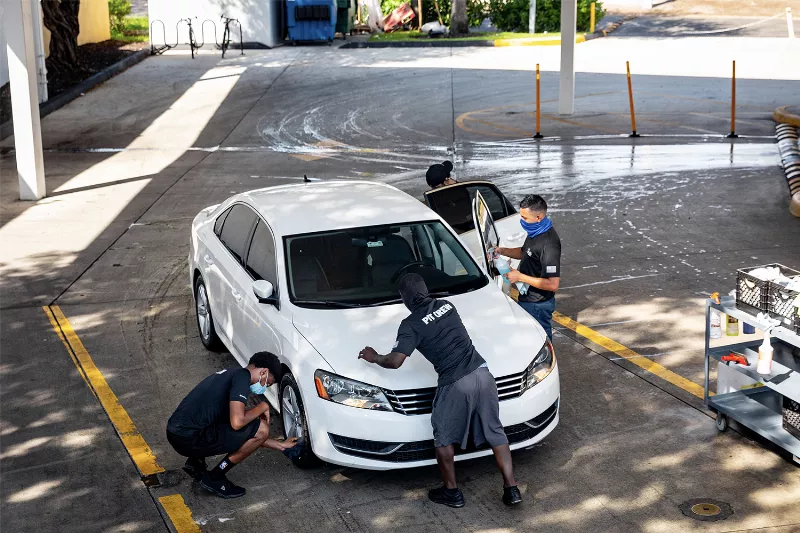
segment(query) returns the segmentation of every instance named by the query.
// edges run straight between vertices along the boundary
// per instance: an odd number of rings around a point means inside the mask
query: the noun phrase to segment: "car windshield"
[[[423,277],[431,293],[441,296],[460,294],[484,287],[489,282],[473,259],[453,234],[440,221],[433,221],[357,228],[284,237],[290,298],[296,305],[311,307],[344,307],[377,305],[398,302],[397,282],[405,273],[417,273]]]

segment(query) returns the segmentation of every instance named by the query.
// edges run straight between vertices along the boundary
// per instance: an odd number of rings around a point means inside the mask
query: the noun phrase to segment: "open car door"
[[[495,224],[490,210],[488,206],[480,192],[476,192],[472,205],[472,214],[478,248],[481,252],[477,258],[479,264],[492,279],[496,278],[498,273],[494,267],[492,259],[493,250],[499,245],[499,238]]]
[[[509,200],[502,194],[494,183],[487,181],[468,181],[438,188],[424,192],[424,200],[427,205],[444,219],[461,237],[473,256],[480,260],[482,252],[477,240],[471,233],[476,231],[475,220],[473,214],[473,203],[476,196],[479,192],[494,221],[498,236],[502,242],[503,246],[516,247],[520,246],[524,237],[519,224],[519,215]]]

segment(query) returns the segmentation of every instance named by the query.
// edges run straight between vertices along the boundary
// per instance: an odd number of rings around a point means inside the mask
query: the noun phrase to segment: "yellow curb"
[[[788,124],[800,128],[800,115],[793,114],[788,111],[789,106],[783,106],[776,109],[773,114],[773,118],[776,122],[781,123]]]
[[[494,46],[497,47],[522,46],[552,46],[561,44],[561,37],[533,37],[531,38],[507,39],[498,39],[494,41]],[[582,43],[586,40],[584,35],[577,35],[575,42],[578,43]]]

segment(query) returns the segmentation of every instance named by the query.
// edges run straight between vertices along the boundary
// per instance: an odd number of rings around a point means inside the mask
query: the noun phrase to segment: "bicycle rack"
[[[214,29],[214,41],[217,47],[221,46],[217,40],[216,35],[216,25],[214,21],[210,19],[207,19],[202,22],[201,27],[201,37],[205,43],[204,28],[206,24],[207,23],[211,23]]]
[[[150,24],[150,30],[151,38],[153,41],[151,44],[151,55],[159,55],[168,50],[177,46],[178,42],[173,45],[168,44],[166,41],[166,31],[164,22],[158,19],[154,19]],[[153,27],[155,23],[160,23],[162,27],[163,45],[156,46],[154,36],[154,31]],[[176,40],[177,38],[177,31],[176,33]],[[177,24],[176,27],[177,30]]]

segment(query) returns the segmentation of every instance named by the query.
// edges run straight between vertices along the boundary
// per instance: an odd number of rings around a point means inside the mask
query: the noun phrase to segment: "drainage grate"
[[[679,508],[684,515],[695,520],[702,521],[717,521],[724,520],[730,517],[734,512],[731,506],[724,502],[710,499],[700,498],[687,501],[681,504]]]

